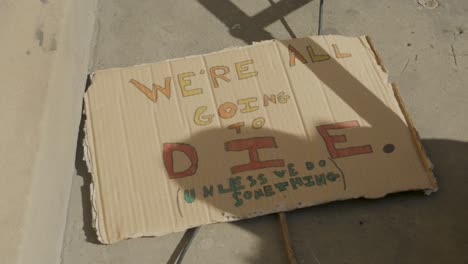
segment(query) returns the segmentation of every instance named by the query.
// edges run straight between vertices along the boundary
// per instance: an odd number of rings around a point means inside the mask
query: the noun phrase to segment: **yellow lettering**
[[[180,88],[182,92],[183,97],[191,96],[204,93],[202,92],[204,91],[200,88],[197,88],[189,90],[186,89],[187,86],[191,85],[191,80],[189,79],[185,79],[187,78],[195,76],[195,73],[191,72],[187,72],[185,73],[178,74],[178,79]]]
[[[263,127],[265,123],[265,119],[261,117],[259,117],[255,119],[252,122],[252,128],[255,129],[259,129]]]
[[[248,98],[240,99],[236,102],[240,105],[242,104],[246,107],[240,111],[243,113],[246,113],[255,111],[259,109],[259,107],[257,106],[251,106],[250,103],[252,102],[256,102],[257,100],[257,98],[255,97],[252,97]]]
[[[325,61],[330,59],[330,56],[325,54],[316,54],[312,47],[309,45],[308,47],[307,45],[307,50],[312,61],[313,62],[318,62]]]
[[[286,103],[290,97],[291,96],[286,95],[285,92],[280,92],[278,95],[278,102],[282,104]]]
[[[200,106],[202,107],[198,107],[195,112],[194,119],[195,124],[202,126],[204,126],[209,124],[212,122],[214,115],[206,115],[202,116],[202,115],[207,109],[207,107],[205,106]]]
[[[248,65],[253,63],[254,62],[251,58],[250,60],[243,61],[241,62],[235,63],[236,71],[237,71],[238,79],[240,80],[248,78],[255,76],[257,76],[258,72],[257,71],[247,72],[249,69]]]

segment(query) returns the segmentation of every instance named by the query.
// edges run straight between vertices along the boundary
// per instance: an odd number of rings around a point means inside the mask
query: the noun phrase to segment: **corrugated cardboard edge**
[[[395,83],[392,83],[392,87],[395,97],[404,116],[412,136],[413,142],[420,158],[421,162],[422,162],[427,174],[428,180],[431,186],[431,189],[426,189],[425,192],[428,195],[438,190],[438,187],[435,176],[433,172],[433,165],[426,153],[424,147],[421,142],[419,134],[415,128],[402,99],[397,86]]]
[[[91,116],[89,112],[88,94],[85,92],[84,99],[84,112],[86,119],[84,126],[84,132],[83,147],[84,159],[86,163],[88,171],[91,175],[90,193],[90,197],[92,212],[92,221],[93,227],[96,231],[97,237],[100,242],[104,244],[108,244],[103,238],[101,232],[98,219],[96,205],[96,195],[95,191],[96,186],[94,183],[97,179],[95,173],[95,161],[91,153],[94,153],[94,143],[93,138]],[[88,76],[91,82],[91,86],[87,89],[91,89],[93,85],[92,82],[94,76],[94,72]]]
[[[437,181],[433,172],[433,165],[426,153],[424,147],[421,142],[419,134],[416,129],[410,117],[403,100],[399,92],[398,87],[395,83],[391,83],[392,88],[394,95],[403,114],[409,130],[411,134],[414,145],[417,151],[421,161],[426,171],[427,177],[431,188],[425,190],[425,194],[429,196],[432,192],[436,192],[438,189]],[[364,36],[373,53],[375,57],[377,63],[382,69],[386,74],[387,71],[380,56],[378,54],[375,48],[372,43],[370,36]]]

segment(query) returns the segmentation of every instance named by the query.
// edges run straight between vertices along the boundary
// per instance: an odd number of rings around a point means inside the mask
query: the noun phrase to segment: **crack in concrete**
[[[400,80],[401,78],[402,74],[405,72],[410,61],[410,58],[408,58],[403,68],[400,73]]]
[[[453,56],[455,66],[457,66],[458,68],[457,57],[455,50],[453,46],[453,44],[450,44],[452,54],[452,58]]]

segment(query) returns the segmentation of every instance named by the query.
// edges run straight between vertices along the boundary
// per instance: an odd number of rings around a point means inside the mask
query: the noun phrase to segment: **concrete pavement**
[[[464,116],[468,109],[468,31],[468,2],[463,0],[441,1],[436,9],[427,9],[412,0],[384,1],[359,0],[351,1],[325,0],[323,34],[367,35],[371,37],[389,72],[391,80],[398,83],[404,100],[434,164],[440,187],[440,191],[428,197],[419,192],[395,194],[383,199],[343,201],[287,213],[291,235],[299,263],[468,263],[468,212],[464,204],[468,197],[466,176],[468,169],[468,123]],[[90,70],[125,66],[215,51],[231,46],[242,45],[268,38],[290,38],[292,34],[299,37],[316,34],[318,22],[318,1],[299,0],[265,1],[234,0],[162,1],[101,0],[99,4],[97,32]],[[90,213],[87,186],[89,179],[78,154],[77,166],[78,174],[74,178],[62,258],[62,263],[166,263],[182,234],[173,234],[158,238],[144,238],[125,241],[109,246],[97,245],[90,230]],[[275,214],[248,220],[202,227],[189,249],[183,263],[283,263],[287,262]]]

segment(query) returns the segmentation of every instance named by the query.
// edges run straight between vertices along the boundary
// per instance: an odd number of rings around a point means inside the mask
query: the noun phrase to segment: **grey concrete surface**
[[[34,1],[26,0],[1,0],[0,5],[0,34],[2,38],[0,46],[0,76],[1,84],[0,109],[0,263],[11,264],[45,263],[50,264],[59,263],[64,233],[74,165],[77,133],[80,117],[81,104],[88,67],[94,21],[95,1],[51,0]]]
[[[468,123],[464,116],[468,109],[468,31],[468,2],[464,0],[439,1],[440,5],[435,9],[424,8],[412,0],[359,0],[349,1],[325,0],[323,33],[327,34],[370,35],[390,74],[391,80],[398,82],[403,98],[434,164],[440,187],[440,191],[429,196],[419,192],[395,194],[379,200],[358,200],[337,202],[287,213],[292,239],[299,263],[323,264],[330,263],[468,263],[468,211],[466,207],[468,180]],[[267,38],[290,38],[291,33],[298,37],[317,34],[318,1],[275,1],[274,8],[268,0],[261,1],[237,0],[159,1],[101,0],[99,6],[97,35],[91,69],[125,66],[214,51],[235,45],[242,45]],[[174,234],[158,238],[144,238],[125,241],[109,246],[97,245],[90,228],[88,191],[89,177],[85,172],[78,150],[78,175],[74,177],[62,261],[67,263],[165,263],[182,234]],[[202,227],[182,263],[286,263],[276,216],[272,215],[233,223],[219,224]]]

